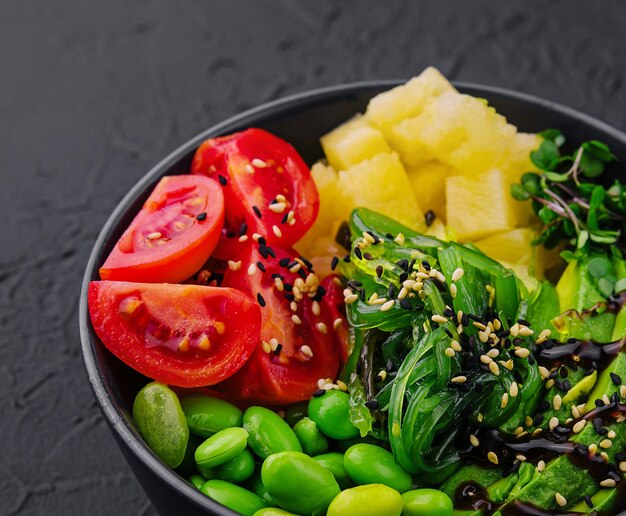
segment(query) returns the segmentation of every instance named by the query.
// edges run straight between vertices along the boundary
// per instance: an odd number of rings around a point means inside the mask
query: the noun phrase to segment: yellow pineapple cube
[[[472,241],[487,237],[492,234],[507,231],[513,229],[515,225],[515,216],[512,205],[515,200],[511,197],[509,181],[504,173],[499,168],[471,176],[454,176],[446,178],[445,190],[447,203],[446,210],[446,221],[461,242]]]
[[[358,116],[338,127],[321,138],[321,144],[329,164],[336,170],[344,170],[380,153],[389,153],[391,150],[380,131],[369,124],[364,117]]]
[[[509,174],[511,181],[516,182],[520,180],[522,175],[526,172],[537,172],[537,168],[532,163],[530,159],[530,153],[538,148],[542,141],[541,137],[536,134],[519,132],[515,136],[511,145],[500,167],[504,169]]]
[[[438,162],[433,161],[422,164],[415,167],[407,167],[407,174],[413,190],[420,206],[425,212],[431,210],[437,215],[438,219],[442,219],[445,221],[446,214],[445,201],[445,178],[456,173],[453,169]]]
[[[343,192],[349,201],[351,208],[358,207],[365,207],[379,212],[412,228],[419,229],[424,229],[425,225],[422,211],[413,192],[404,167],[395,153],[379,154],[344,171],[339,171],[339,191]]]
[[[427,102],[431,99],[447,91],[456,91],[446,78],[435,68],[429,67],[418,76],[413,78],[404,84],[382,93],[371,99],[367,107],[366,116],[372,125],[378,127],[387,137],[390,130],[395,124],[404,119],[414,117],[420,113]]]

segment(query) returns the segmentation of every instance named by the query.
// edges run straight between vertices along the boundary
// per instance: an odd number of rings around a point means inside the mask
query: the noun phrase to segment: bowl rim
[[[311,104],[348,94],[354,94],[370,90],[391,88],[407,81],[405,80],[386,79],[352,82],[303,91],[265,103],[230,117],[208,128],[185,142],[156,164],[144,175],[137,182],[118,203],[106,221],[93,245],[83,277],[79,302],[79,328],[84,367],[93,393],[101,411],[112,431],[146,468],[172,489],[180,493],[196,506],[220,514],[236,514],[200,492],[162,462],[143,441],[127,419],[117,410],[111,400],[112,393],[106,386],[95,357],[95,345],[90,336],[90,321],[87,301],[89,284],[96,266],[99,251],[130,205],[151,183],[180,158],[194,149],[205,139],[228,133],[230,128],[243,125],[252,126],[259,117],[270,114],[276,116],[304,104]],[[474,83],[453,81],[454,86],[471,94],[484,93],[508,98],[551,110],[603,132],[626,144],[626,133],[604,121],[565,105],[533,95],[503,88]]]

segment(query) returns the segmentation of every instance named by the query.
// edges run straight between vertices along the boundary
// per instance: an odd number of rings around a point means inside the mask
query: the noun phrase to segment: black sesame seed
[[[267,249],[268,254],[273,258],[276,258],[276,255],[274,249],[272,247],[268,246]]]
[[[257,206],[253,206],[252,208],[256,216],[260,219],[262,218],[262,215],[260,210]]]
[[[294,301],[295,299],[295,298],[294,294],[287,292],[286,293],[285,291],[284,296],[288,301]]]
[[[615,455],[615,459],[617,462],[621,462],[626,460],[626,452],[620,452]]]
[[[530,326],[530,324],[529,322],[521,318],[517,320],[517,323],[524,326]]]
[[[539,426],[543,423],[544,419],[544,416],[541,414],[538,415],[534,417],[533,422],[534,426]]]
[[[260,236],[257,241],[260,244],[258,245],[263,245],[263,246],[267,245],[267,242],[265,238],[265,237]]]
[[[266,271],[265,267],[261,261],[257,261],[256,266],[257,264],[258,269],[262,272],[266,272]]]
[[[297,273],[302,279],[306,279],[307,275],[304,269],[299,269]]]
[[[400,306],[405,309],[409,310],[412,309],[412,306],[409,300],[407,299],[401,299],[399,302]]]
[[[331,271],[334,271],[338,265],[339,259],[337,256],[334,256],[331,261]]]
[[[595,406],[598,408],[604,407],[605,405],[604,401],[601,399],[596,399],[594,402]]]
[[[546,411],[550,408],[550,402],[546,400],[542,400],[537,407],[537,411],[541,413],[545,412]]]
[[[365,290],[361,290],[360,294],[359,295],[360,300],[364,302],[365,300],[366,295]]]
[[[375,410],[379,408],[379,403],[377,399],[371,399],[364,403],[364,405],[368,408],[372,410]]]
[[[444,327],[444,331],[450,339],[453,339],[453,336],[451,332],[448,328]]]
[[[376,274],[379,279],[382,275],[383,273],[383,267],[380,265],[376,267]]]
[[[508,338],[510,335],[510,330],[507,329],[507,330],[502,331],[498,336],[502,339]]]
[[[282,274],[278,273],[273,273],[271,276],[272,279],[276,279],[278,278],[282,280],[284,280],[284,276]]]
[[[282,267],[286,267],[289,265],[290,261],[290,259],[288,258],[281,258],[279,261],[279,265]]]
[[[427,260],[423,260],[421,263],[424,268],[426,271],[430,271],[431,269],[430,264]]]
[[[352,279],[347,281],[347,285],[352,288],[360,287],[363,285],[362,282]]]
[[[226,232],[226,237],[228,238],[232,238],[236,235],[234,231],[230,230]]]
[[[570,381],[566,379],[562,382],[563,384],[563,388],[565,392],[567,392],[571,390],[571,385]]]
[[[551,371],[548,377],[550,379],[556,379],[558,375],[558,370]]]
[[[436,215],[432,210],[428,210],[424,215],[425,221],[427,227],[430,227],[435,220],[436,219]]]
[[[609,471],[607,476],[616,482],[619,482],[621,479],[621,475],[615,471]]]
[[[614,372],[610,372],[610,377],[612,381],[615,385],[620,385],[622,382],[621,377],[615,373]]]
[[[618,403],[619,401],[619,397],[617,392],[615,392],[611,395],[610,399],[612,403]]]
[[[239,236],[242,236],[246,234],[248,229],[247,223],[243,222],[240,227]]]
[[[589,508],[594,508],[595,506],[591,499],[592,498],[588,495],[585,495],[584,498],[585,503],[586,503]]]
[[[535,358],[533,354],[530,354],[528,357],[528,361],[530,365],[534,365],[535,363]]]
[[[387,239],[393,240],[394,238],[392,234],[388,233],[386,233],[385,236]]]
[[[227,184],[227,178],[222,175],[218,175],[218,178],[219,182],[222,186],[226,186]]]
[[[266,302],[261,293],[257,293],[257,300],[259,304],[261,307],[265,307],[266,306]]]
[[[206,219],[207,218],[207,214],[206,212],[202,212],[197,215],[196,218],[198,221],[202,221]]]
[[[566,367],[565,366],[561,366],[559,370],[559,375],[563,378],[567,378],[568,376],[568,371]]]
[[[286,212],[281,219],[281,224],[286,224],[288,222],[289,216],[289,212]]]
[[[468,315],[464,313],[461,318],[461,324],[464,326],[469,326],[469,319]]]
[[[408,265],[408,270],[409,272],[413,271],[414,266],[416,262],[416,260],[415,258],[411,260]]]
[[[408,273],[406,272],[404,272],[400,274],[399,278],[399,282],[402,283],[408,279]]]
[[[259,248],[259,252],[264,259],[267,259],[269,255],[268,248],[265,246],[260,246]]]
[[[355,247],[354,249],[354,253],[355,255],[358,259],[362,259],[363,258],[361,250],[359,247]]]
[[[282,344],[278,344],[275,350],[274,351],[274,355],[277,356],[279,355],[282,349]]]
[[[367,252],[363,253],[363,258],[367,260],[373,260],[373,257],[371,253]]]
[[[316,391],[311,395],[314,397],[319,397],[323,396],[326,392],[324,389],[320,389]]]
[[[388,287],[388,298],[393,298],[395,295],[395,285],[392,283],[390,283]]]
[[[346,263],[348,263],[352,260],[350,260],[350,255],[348,254],[343,257],[343,261]]]
[[[443,315],[447,317],[451,317],[455,315],[454,311],[453,310],[449,308],[445,308],[443,312]]]
[[[309,260],[302,256],[299,256],[300,259],[305,265],[308,269],[313,269],[313,265]]]

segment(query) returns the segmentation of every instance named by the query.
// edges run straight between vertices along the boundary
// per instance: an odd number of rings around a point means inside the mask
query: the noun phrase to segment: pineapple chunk
[[[490,169],[500,162],[511,145],[516,130],[482,100],[453,92],[446,92],[434,99],[428,104],[420,115],[397,123],[392,129],[390,135],[391,146],[399,153],[403,161],[410,165],[416,165],[428,159],[436,159],[451,166],[463,174],[471,175]]]
[[[404,84],[382,93],[371,99],[367,107],[366,116],[372,125],[377,127],[387,136],[392,127],[401,120],[417,116],[429,100],[447,91],[456,91],[446,78],[435,68],[429,67],[418,76],[413,78]]]
[[[407,168],[407,174],[416,197],[420,206],[425,212],[431,210],[437,215],[438,219],[445,219],[446,214],[445,209],[445,178],[455,174],[455,171],[448,167],[437,162],[428,162],[416,167]]]
[[[502,168],[508,173],[512,182],[519,182],[522,175],[526,172],[537,172],[537,168],[533,164],[530,159],[530,152],[537,149],[541,142],[541,137],[536,134],[528,133],[517,133],[514,138],[511,146],[502,164]]]
[[[445,190],[447,202],[446,217],[447,223],[456,233],[457,238],[462,242],[477,240],[493,234],[513,229],[515,225],[515,215],[512,205],[515,201],[511,196],[509,183],[505,174],[500,169],[494,169],[471,177],[465,176],[454,176],[446,178]]]
[[[403,166],[395,153],[379,154],[370,159],[339,173],[339,184],[338,189],[345,194],[348,199],[351,208],[360,206],[370,208],[396,220],[401,223],[416,229],[424,229],[425,225],[422,211],[416,199]]]
[[[380,131],[369,125],[364,117],[358,116],[338,127],[321,138],[321,143],[329,164],[336,170],[344,170],[380,153],[389,153],[391,150]]]

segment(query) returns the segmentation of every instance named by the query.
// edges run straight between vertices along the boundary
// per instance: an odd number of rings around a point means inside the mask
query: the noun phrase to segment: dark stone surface
[[[0,515],[39,514],[148,515],[155,514],[122,458],[94,402],[82,368],[76,310],[80,281],[90,248],[105,219],[129,187],[158,160],[192,135],[232,114],[283,95],[316,87],[363,79],[409,77],[432,63],[450,78],[513,88],[570,104],[626,129],[626,6],[622,0],[588,1],[437,1],[257,1],[76,0],[3,0],[0,4],[0,208],[2,245],[0,256]]]

